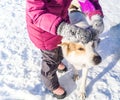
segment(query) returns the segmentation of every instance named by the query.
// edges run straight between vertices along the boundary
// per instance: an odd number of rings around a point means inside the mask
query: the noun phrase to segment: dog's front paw
[[[85,100],[86,97],[86,93],[82,92],[79,94],[79,99],[81,100]]]
[[[79,75],[78,74],[74,74],[73,77],[74,82],[75,81],[79,79]]]

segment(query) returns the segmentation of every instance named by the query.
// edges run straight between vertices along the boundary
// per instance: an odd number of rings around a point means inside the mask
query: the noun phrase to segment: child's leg
[[[50,89],[48,90],[52,91],[58,88],[59,86],[58,78],[56,73],[58,65],[60,64],[62,59],[63,59],[62,52],[60,47],[57,48],[53,50],[47,51],[49,50],[41,50],[42,54],[42,66],[41,73],[42,79],[47,89]]]

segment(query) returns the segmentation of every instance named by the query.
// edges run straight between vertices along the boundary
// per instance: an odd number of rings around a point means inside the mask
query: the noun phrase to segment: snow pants
[[[41,50],[42,54],[42,62],[41,75],[42,81],[43,81],[45,85],[48,90],[52,91],[58,88],[59,86],[58,78],[56,73],[58,66],[61,62],[63,58],[62,50],[61,47],[59,47],[53,50]]]

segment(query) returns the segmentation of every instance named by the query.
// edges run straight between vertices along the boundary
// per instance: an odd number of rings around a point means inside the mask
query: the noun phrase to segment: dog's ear
[[[60,46],[68,51],[72,51],[76,49],[75,43],[69,42],[63,42],[60,44],[58,45]]]
[[[76,47],[75,43],[69,42],[64,42],[60,45],[65,48],[69,51],[73,51],[77,48]]]
[[[62,47],[62,49],[64,56],[67,56],[69,52],[69,43],[65,42],[63,42],[60,44],[58,45]]]
[[[75,43],[69,43],[68,47],[69,51],[73,51],[76,50],[76,46]]]
[[[65,42],[63,42],[57,46],[60,46],[68,52],[69,47],[69,43]]]
[[[66,48],[69,44],[66,42],[63,42],[57,46],[62,46],[60,47],[66,46]]]
[[[63,42],[60,44],[58,45],[60,46],[68,52],[73,51],[77,50],[76,49],[76,44],[71,42]]]

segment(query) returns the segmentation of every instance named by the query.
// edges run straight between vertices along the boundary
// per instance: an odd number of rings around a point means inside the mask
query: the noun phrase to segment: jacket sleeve
[[[31,19],[33,24],[34,24],[38,27],[52,34],[56,35],[57,29],[58,23],[59,25],[62,20],[62,18],[48,12],[46,8],[45,1],[46,0],[25,0],[27,1],[26,4],[26,12]]]
[[[103,18],[103,14],[102,9],[99,3],[99,0],[78,0],[79,3],[81,7],[82,12],[86,14],[90,17],[93,15],[98,14],[102,16]]]

